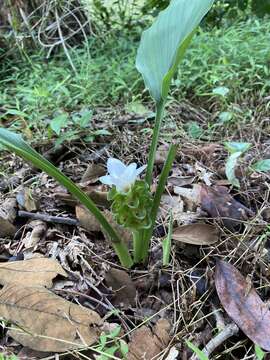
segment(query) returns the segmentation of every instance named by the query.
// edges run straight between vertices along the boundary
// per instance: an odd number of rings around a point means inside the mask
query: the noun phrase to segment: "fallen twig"
[[[35,213],[24,211],[18,211],[18,216],[24,218],[28,218],[36,220],[41,220],[47,222],[57,223],[61,224],[72,225],[74,226],[79,225],[79,221],[77,219],[64,217],[54,216],[49,215],[47,214]]]
[[[208,358],[215,350],[217,348],[222,344],[229,338],[235,335],[239,332],[239,328],[238,327],[235,323],[231,323],[231,324],[226,325],[224,329],[216,336],[208,342],[202,351]],[[194,354],[190,359],[191,360],[198,360],[198,356]]]

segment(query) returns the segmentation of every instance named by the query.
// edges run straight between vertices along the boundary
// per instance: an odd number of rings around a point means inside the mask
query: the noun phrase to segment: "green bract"
[[[112,201],[112,211],[117,222],[119,224],[134,231],[143,229],[147,229],[151,226],[152,222],[151,217],[151,211],[153,200],[150,192],[149,187],[146,182],[137,180],[127,193],[121,193],[116,191],[115,187],[112,188],[109,193],[108,199]]]

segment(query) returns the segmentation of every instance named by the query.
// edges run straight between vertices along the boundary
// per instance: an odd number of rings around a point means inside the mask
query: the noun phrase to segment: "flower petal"
[[[128,182],[123,179],[121,179],[119,178],[116,185],[116,190],[119,192],[125,193],[129,191],[130,186],[129,182]]]
[[[114,185],[114,179],[109,175],[105,176],[103,176],[98,179],[104,184],[107,185]]]
[[[110,175],[117,177],[121,176],[124,172],[127,167],[119,160],[115,158],[109,158],[107,162],[107,168]]]
[[[125,182],[130,184],[131,186],[135,181],[137,176],[136,175],[136,170],[137,166],[136,163],[131,163],[126,169],[123,175],[122,175]]]
[[[138,176],[146,169],[147,165],[144,165],[142,166],[136,170],[136,176]]]

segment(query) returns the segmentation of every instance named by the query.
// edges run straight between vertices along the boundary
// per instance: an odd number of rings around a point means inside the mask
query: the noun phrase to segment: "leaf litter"
[[[128,272],[118,267],[118,263],[102,232],[91,224],[87,212],[78,215],[77,202],[52,180],[43,174],[36,174],[35,179],[40,186],[31,186],[31,195],[37,202],[40,213],[81,219],[85,215],[85,227],[81,221],[81,226],[51,223],[38,223],[16,216],[18,204],[14,199],[18,191],[29,188],[29,167],[24,168],[16,184],[23,184],[12,193],[1,194],[1,207],[6,200],[13,208],[9,222],[14,230],[8,235],[4,235],[4,241],[0,244],[1,266],[8,269],[42,256],[57,263],[63,270],[53,272],[39,284],[35,273],[47,270],[37,263],[30,269],[35,280],[6,299],[1,303],[3,313],[12,325],[19,328],[19,334],[10,333],[21,345],[5,342],[4,346],[18,352],[27,347],[39,348],[47,335],[31,336],[39,330],[43,322],[30,323],[33,316],[30,309],[20,314],[19,310],[8,311],[5,302],[11,302],[13,295],[21,303],[20,294],[30,288],[37,300],[44,299],[44,307],[48,300],[63,310],[72,304],[93,312],[100,317],[94,327],[93,338],[87,333],[89,344],[99,337],[101,329],[99,323],[101,317],[105,316],[110,322],[120,324],[124,338],[130,348],[130,356],[141,359],[142,354],[155,354],[156,359],[169,357],[181,359],[190,354],[185,346],[185,340],[189,340],[202,348],[209,341],[217,324],[235,321],[240,326],[236,319],[219,311],[220,304],[214,294],[213,269],[217,257],[222,258],[238,259],[237,268],[245,274],[251,274],[254,286],[258,289],[263,304],[269,299],[267,270],[269,247],[268,240],[261,241],[260,237],[266,232],[265,226],[258,227],[253,221],[261,212],[266,220],[264,209],[269,208],[268,178],[266,174],[255,175],[246,173],[239,191],[231,189],[224,173],[224,147],[216,142],[187,142],[184,137],[185,145],[178,155],[169,180],[157,226],[161,233],[166,234],[169,210],[173,209],[174,219],[173,231],[183,240],[189,238],[191,243],[186,245],[189,251],[177,245],[181,240],[173,240],[171,251],[171,263],[165,269],[162,265],[162,236],[153,236],[149,265],[135,268]],[[78,146],[76,142],[69,142],[70,151],[65,147],[65,153],[77,154],[76,160],[71,156],[60,163],[64,171],[71,176],[93,199],[113,222],[107,199],[107,188],[97,182],[98,175],[104,173],[104,164],[109,154],[120,158],[128,162],[137,161],[144,165],[146,161],[148,134],[144,129],[146,124],[135,123],[123,126],[117,122],[122,109],[112,109],[101,113],[96,120],[99,126],[110,126],[110,132],[114,134],[111,144],[95,143],[86,148]],[[171,103],[168,108],[168,116],[180,129],[183,121],[209,118],[211,114],[186,104]],[[218,352],[222,358],[233,340],[234,345],[233,354],[235,358],[243,358],[243,341],[248,352],[253,350],[253,344],[246,339],[251,335],[247,332],[219,345]],[[82,345],[78,329],[86,323],[79,323],[71,330],[64,325],[60,335],[62,340]],[[155,182],[160,171],[167,146],[165,138],[161,143],[160,154],[155,170]],[[168,320],[164,338],[157,340],[155,329],[158,321]],[[53,341],[49,346],[57,352],[74,345]],[[14,289],[23,283],[9,284],[12,275],[3,280],[4,289]],[[127,242],[131,241],[130,234],[122,230]],[[16,259],[22,255],[29,260],[7,261]],[[107,278],[110,272],[116,272],[110,282]],[[57,330],[64,319],[54,322]],[[91,324],[91,317],[87,314],[87,325]],[[21,167],[15,161],[13,166],[16,170]],[[174,136],[172,128],[165,129]],[[21,334],[22,329],[28,330],[27,334]],[[26,312],[31,313],[27,320]],[[49,333],[55,335],[50,327]],[[203,334],[207,327],[207,335]]]
[[[14,283],[20,284],[24,284],[26,286],[44,286],[50,288],[52,287],[52,280],[58,275],[65,277],[67,277],[67,274],[58,262],[52,259],[39,257],[27,260],[19,261],[14,261],[0,264],[0,284],[3,285]]]
[[[96,342],[99,334],[99,328],[102,323],[101,319],[97,313],[81,306],[72,303],[58,296],[46,289],[40,286],[23,286],[15,283],[7,285],[0,291],[0,311],[1,317],[15,325],[9,332],[9,336],[25,346],[38,351],[60,352],[84,346],[89,346]]]

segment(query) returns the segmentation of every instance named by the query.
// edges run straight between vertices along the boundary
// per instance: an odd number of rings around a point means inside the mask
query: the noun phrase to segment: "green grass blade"
[[[255,345],[255,352],[257,360],[263,360],[265,356],[265,352],[256,344]]]
[[[144,239],[143,245],[144,247],[142,253],[142,260],[146,260],[147,256],[150,242],[155,224],[156,219],[161,199],[161,197],[164,192],[164,191],[166,184],[167,179],[170,171],[177,152],[178,146],[179,145],[173,144],[170,147],[165,164],[164,164],[159,180],[155,195],[151,212],[151,216],[152,224],[150,228],[144,231],[144,235],[143,233]]]
[[[76,198],[94,215],[110,238],[113,246],[123,266],[128,267],[132,266],[133,262],[126,246],[121,240],[118,235],[91,199],[74,183],[52,164],[28,145],[26,142],[24,142],[21,136],[0,127],[0,144],[24,159],[30,162],[38,168],[42,170],[55,179],[62,185]]]
[[[186,341],[186,343],[191,350],[196,354],[199,360],[209,360],[208,356],[207,356],[196,346],[192,343],[188,341]]]
[[[172,234],[173,223],[173,219],[172,210],[170,210],[170,219],[169,224],[168,233],[166,237],[163,241],[162,245],[163,251],[163,266],[168,266],[170,261],[171,242]]]
[[[173,0],[167,8],[161,12],[152,26],[143,33],[137,55],[136,64],[138,70],[142,75],[146,85],[155,101],[159,102],[167,96],[171,80],[191,40],[193,34],[202,19],[212,6],[214,0]]]

